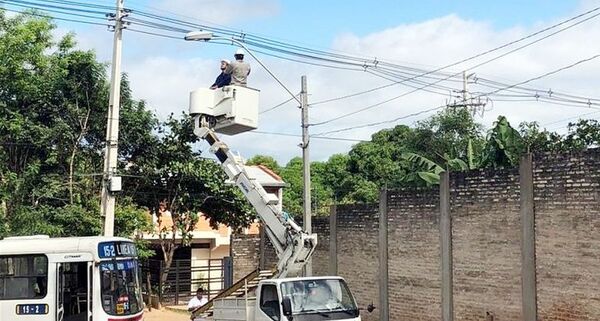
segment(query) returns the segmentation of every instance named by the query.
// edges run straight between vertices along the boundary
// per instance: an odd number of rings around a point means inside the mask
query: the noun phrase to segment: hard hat
[[[225,62],[226,64],[230,64],[230,61],[227,59],[221,59],[221,62]]]
[[[243,49],[239,48],[241,49],[237,49],[234,55],[244,55],[244,53]]]

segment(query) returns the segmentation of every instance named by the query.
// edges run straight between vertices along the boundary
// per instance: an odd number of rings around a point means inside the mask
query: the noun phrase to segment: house
[[[175,251],[168,279],[168,292],[183,292],[185,297],[196,290],[200,286],[209,291],[210,297],[224,288],[223,259],[231,256],[231,249],[232,229],[222,224],[215,229],[210,226],[209,219],[201,214],[200,218],[194,227],[190,246],[179,248]],[[246,171],[250,177],[256,179],[265,189],[267,193],[275,195],[279,201],[278,205],[281,210],[284,183],[281,177],[263,165],[245,166]],[[150,261],[158,268],[164,268],[164,260],[160,244],[159,231],[164,230],[169,232],[162,233],[163,238],[172,239],[171,229],[173,222],[169,211],[163,211],[159,218],[153,214],[153,221],[156,228],[154,234],[144,234],[143,238],[150,241],[153,248],[157,253]],[[242,234],[259,234],[259,223],[254,223],[250,227],[243,229]],[[175,235],[175,240],[181,240],[181,235]],[[156,281],[159,272],[156,272]]]

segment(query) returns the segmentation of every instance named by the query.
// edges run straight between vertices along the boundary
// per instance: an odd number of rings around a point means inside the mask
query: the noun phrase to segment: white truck
[[[279,260],[277,264],[275,278],[260,281],[252,299],[248,293],[244,298],[214,300],[213,321],[237,320],[254,321],[281,321],[360,320],[359,310],[349,288],[341,277],[291,277],[300,275],[304,266],[315,250],[317,243],[317,234],[308,234],[288,215],[280,210],[278,204],[279,200],[276,195],[268,194],[260,183],[246,172],[243,159],[231,152],[226,144],[218,139],[216,132],[232,135],[258,128],[258,107],[259,91],[250,88],[235,86],[228,86],[215,90],[201,88],[190,93],[190,114],[194,120],[194,134],[208,142],[211,152],[215,154],[221,165],[231,181],[236,184],[255,209],[269,239],[273,245]],[[375,308],[370,304],[367,309],[370,313]]]

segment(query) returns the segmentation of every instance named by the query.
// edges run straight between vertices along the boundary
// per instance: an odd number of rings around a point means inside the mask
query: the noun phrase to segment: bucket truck
[[[317,244],[317,234],[308,234],[288,215],[279,209],[277,196],[267,193],[261,184],[245,170],[244,161],[241,157],[232,153],[226,143],[220,140],[216,133],[233,135],[258,128],[258,111],[259,91],[251,88],[236,86],[227,86],[216,90],[202,88],[191,92],[189,113],[193,118],[194,134],[208,143],[211,151],[216,157],[230,180],[238,187],[255,209],[267,235],[275,249],[278,259],[274,278],[260,281],[254,298],[219,299],[214,302],[214,320],[274,321],[293,320],[299,321],[340,320],[360,320],[359,310],[349,288],[343,278],[335,276],[327,277],[299,277],[304,266],[313,254]],[[372,312],[372,305],[367,309]]]

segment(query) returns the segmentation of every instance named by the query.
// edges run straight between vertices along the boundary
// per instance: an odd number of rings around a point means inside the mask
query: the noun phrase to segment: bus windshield
[[[343,280],[339,279],[318,279],[314,280],[302,280],[285,282],[281,284],[282,298],[289,297],[292,304],[292,313],[294,316],[294,320],[304,320],[303,315],[313,315],[311,314],[327,315],[327,318],[336,319],[352,317],[358,316],[358,310],[351,294],[347,286]],[[309,318],[307,320],[311,320],[315,318]]]
[[[126,260],[117,260],[107,261],[100,263],[101,283],[102,305],[105,312],[111,315],[129,315],[139,313],[143,308],[142,299],[138,275],[138,262],[134,259],[128,259]]]

